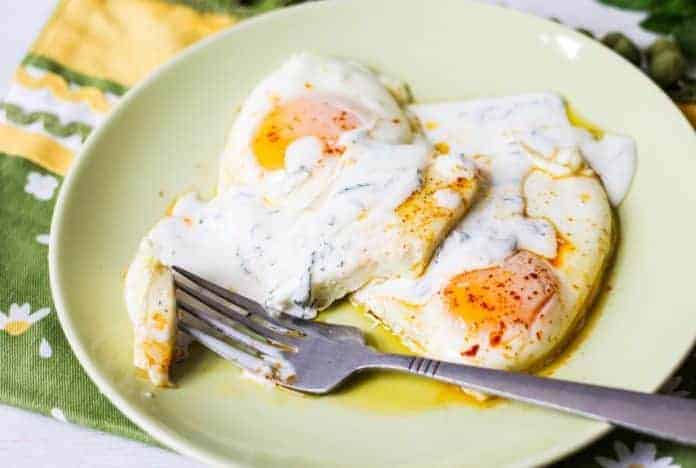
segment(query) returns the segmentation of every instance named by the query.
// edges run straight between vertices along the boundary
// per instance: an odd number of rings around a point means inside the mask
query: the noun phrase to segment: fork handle
[[[662,438],[692,445],[696,444],[696,400],[656,394],[645,393],[535,376],[527,374],[463,365],[417,357],[388,354],[377,354],[370,359],[365,367],[396,370],[427,377],[502,397],[568,412],[603,421]]]

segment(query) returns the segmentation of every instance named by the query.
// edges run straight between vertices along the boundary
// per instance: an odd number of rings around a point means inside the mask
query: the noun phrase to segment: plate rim
[[[132,422],[154,439],[178,453],[210,465],[240,467],[252,466],[246,463],[210,453],[176,432],[171,430],[155,419],[144,414],[122,397],[117,389],[112,386],[97,364],[89,358],[84,344],[80,342],[63,293],[64,289],[59,266],[61,256],[58,238],[61,231],[68,198],[72,187],[82,171],[86,160],[92,156],[101,137],[131,102],[152,85],[165,73],[212,43],[219,41],[277,17],[294,14],[298,10],[321,8],[330,3],[353,4],[369,3],[371,0],[322,0],[284,7],[249,18],[204,38],[180,52],[173,58],[158,66],[144,79],[128,90],[105,120],[89,137],[72,161],[70,168],[61,185],[51,219],[48,257],[50,290],[62,331],[82,368],[103,395]],[[586,433],[580,435],[571,443],[559,445],[518,462],[513,466],[547,465],[565,458],[588,446],[610,432],[614,427],[608,423],[596,421]],[[494,4],[481,3],[470,0],[462,1],[474,8],[485,9],[539,23],[564,28],[564,32],[585,43],[592,43],[590,39],[568,27],[534,15]],[[622,66],[632,68],[631,72],[670,103],[682,122],[690,127],[687,119],[663,90],[627,61],[607,49],[606,53]],[[670,369],[666,377],[650,390],[656,392],[684,362],[691,353],[689,347]]]

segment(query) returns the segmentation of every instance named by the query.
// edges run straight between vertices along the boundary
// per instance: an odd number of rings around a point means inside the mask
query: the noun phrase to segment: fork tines
[[[175,293],[180,318],[178,327],[192,336],[204,346],[224,358],[230,360],[251,373],[282,382],[289,380],[295,374],[292,366],[284,356],[286,352],[293,350],[297,339],[302,333],[285,320],[272,317],[267,313],[265,308],[255,301],[220,287],[175,265],[172,269],[174,279]]]

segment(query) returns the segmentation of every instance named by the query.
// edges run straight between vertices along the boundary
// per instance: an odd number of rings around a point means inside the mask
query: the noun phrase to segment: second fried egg
[[[622,177],[600,172],[611,183],[613,199],[620,200],[627,189],[636,159],[632,139],[609,134],[599,140],[569,122],[563,100],[554,94],[535,94],[474,101],[410,106],[433,143],[445,153],[462,155],[475,161],[482,178],[480,194],[470,212],[448,236],[422,277],[394,279],[369,285],[353,295],[353,301],[374,314],[416,352],[437,359],[512,370],[527,369],[549,356],[562,342],[585,311],[597,289],[614,244],[613,214],[604,186],[592,167],[610,167]]]

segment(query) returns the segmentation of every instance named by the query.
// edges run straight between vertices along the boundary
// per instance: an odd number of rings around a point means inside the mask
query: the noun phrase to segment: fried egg
[[[436,359],[509,370],[526,370],[542,362],[554,352],[581,318],[593,298],[610,257],[615,240],[613,216],[607,192],[617,204],[628,189],[635,165],[635,148],[630,138],[608,134],[597,140],[587,131],[570,124],[562,98],[549,93],[470,101],[410,106],[436,148],[474,160],[482,179],[477,200],[463,220],[452,230],[421,277],[375,281],[353,294],[352,301],[373,314],[404,341],[415,352]]]
[[[403,94],[398,83],[390,83],[391,92],[383,85],[384,79],[360,64],[302,53],[291,57],[276,71],[261,81],[246,99],[229,133],[226,147],[221,157],[219,184],[220,192],[230,185],[255,185],[265,181],[271,192],[268,196],[274,199],[281,198],[291,191],[305,191],[311,197],[315,191],[321,190],[319,173],[329,174],[338,163],[345,146],[340,140],[343,135],[359,130],[366,132],[373,140],[392,144],[410,143],[413,136],[408,119],[392,94]]]
[[[474,163],[458,154],[439,154],[422,135],[414,135],[402,109],[376,75],[354,63],[302,54],[292,58],[253,90],[240,111],[222,157],[218,193],[212,200],[200,200],[196,194],[184,195],[143,240],[126,277],[126,302],[135,327],[135,365],[147,371],[154,384],[166,385],[176,337],[176,312],[168,266],[176,265],[264,304],[268,309],[309,319],[338,299],[376,279],[421,275],[434,251],[469,206],[479,184]]]

